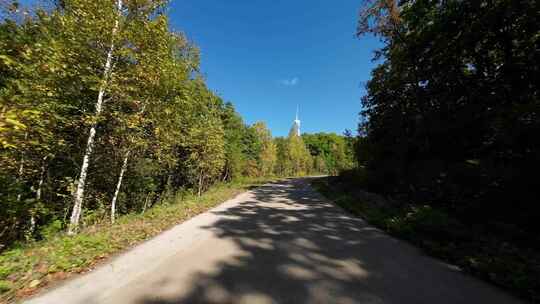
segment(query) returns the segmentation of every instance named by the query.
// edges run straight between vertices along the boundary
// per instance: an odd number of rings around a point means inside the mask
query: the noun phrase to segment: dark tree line
[[[367,85],[367,94],[362,100],[362,119],[356,155],[363,171],[362,175],[371,189],[404,196],[414,202],[442,206],[474,221],[511,223],[531,232],[540,227],[539,214],[540,180],[537,175],[540,167],[540,104],[538,87],[540,55],[539,50],[538,1],[406,1],[378,1],[365,1],[360,18],[359,35],[374,34],[386,44],[376,54],[376,59],[383,61],[373,70],[371,79]]]

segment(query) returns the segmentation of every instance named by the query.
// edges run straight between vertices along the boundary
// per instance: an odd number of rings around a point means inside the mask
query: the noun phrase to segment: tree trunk
[[[141,214],[144,214],[147,208],[148,202],[150,197],[150,193],[148,193],[145,199],[145,200]]]
[[[27,242],[29,242],[33,239],[33,235],[35,228],[36,223],[35,220],[34,212],[33,210],[29,212],[31,213],[30,220],[30,225],[28,229],[25,233],[25,238]]]
[[[113,225],[115,221],[116,205],[117,198],[120,190],[123,177],[125,172],[127,168],[128,160],[130,152],[129,150],[125,153],[123,164],[119,175],[117,184],[116,188],[111,204],[111,222]]]
[[[21,155],[20,165],[19,166],[17,180],[18,183],[21,182],[24,169],[25,160],[24,151]],[[17,196],[17,201],[18,203],[21,199],[22,194],[19,190],[19,192]],[[28,137],[28,132],[25,132],[25,136],[24,138],[25,142],[27,141]]]
[[[200,197],[202,193],[202,186],[203,180],[203,176],[202,171],[199,176],[198,187],[198,196]]]
[[[24,171],[24,167],[25,159],[23,154],[21,157],[21,158],[19,167],[18,172],[17,182],[19,183],[22,179],[23,171]],[[17,196],[17,201],[18,203],[21,199],[22,194],[20,190],[19,189]]]
[[[124,174],[127,169],[128,160],[130,155],[131,150],[127,150],[124,156],[123,164],[122,165],[117,184],[113,198],[111,202],[111,222],[113,225],[115,221],[116,207],[116,203],[117,199],[121,186]],[[146,106],[146,103],[144,103],[140,112],[140,114],[143,114]]]
[[[225,171],[224,176],[222,181],[225,182],[227,181],[228,177],[229,169],[227,165],[225,168]]]
[[[81,169],[77,185],[77,188],[74,199],[74,205],[72,211],[68,232],[71,235],[75,233],[78,227],[82,208],[84,189],[91,155],[93,150],[97,124],[97,121],[94,121],[91,126]],[[103,82],[99,89],[95,112],[96,118],[101,114],[102,110],[103,99],[111,71],[111,67],[114,49],[114,39],[119,26],[120,17],[122,8],[122,0],[117,0],[117,16],[112,31],[110,47],[108,51],[103,74]]]
[[[36,194],[36,199],[38,202],[41,198],[42,190],[42,186],[43,186],[46,168],[46,163],[48,156],[46,156],[43,158],[43,162],[41,167],[40,178],[37,189]]]

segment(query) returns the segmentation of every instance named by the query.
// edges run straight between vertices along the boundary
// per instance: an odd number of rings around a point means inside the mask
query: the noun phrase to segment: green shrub
[[[14,285],[10,282],[5,280],[0,280],[0,293],[8,291],[12,289],[12,285]]]
[[[62,231],[63,226],[61,221],[57,219],[51,222],[47,225],[42,228],[40,232],[40,233],[44,239],[50,239],[56,235],[61,231]]]

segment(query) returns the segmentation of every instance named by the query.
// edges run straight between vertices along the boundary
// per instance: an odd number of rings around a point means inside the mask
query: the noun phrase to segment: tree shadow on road
[[[216,266],[217,272],[196,274],[192,279],[192,289],[175,298],[156,298],[153,294],[139,300],[140,304],[206,303],[210,304],[233,303],[454,303],[507,303],[508,299],[492,288],[449,269],[447,265],[421,255],[413,247],[391,238],[358,218],[348,214],[333,205],[311,189],[306,179],[293,179],[271,184],[255,189],[253,199],[234,207],[218,212],[222,217],[214,225],[204,228],[213,231],[219,238],[231,240],[240,248],[242,253],[222,261]]]

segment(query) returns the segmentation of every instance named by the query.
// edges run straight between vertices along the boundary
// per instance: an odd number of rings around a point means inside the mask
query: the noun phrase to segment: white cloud
[[[298,84],[299,80],[299,78],[298,77],[294,77],[290,79],[284,79],[279,81],[280,84],[286,86],[296,86]]]

